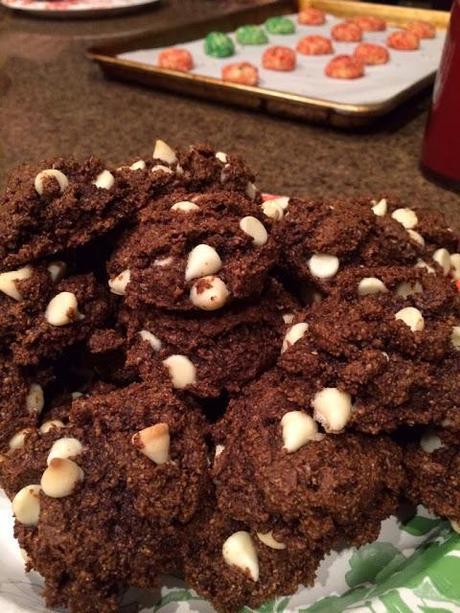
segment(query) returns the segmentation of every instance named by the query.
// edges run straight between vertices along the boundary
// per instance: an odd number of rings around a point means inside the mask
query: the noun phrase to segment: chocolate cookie
[[[126,304],[133,308],[148,305],[163,309],[187,311],[198,310],[211,311],[220,309],[233,301],[253,297],[261,293],[277,256],[276,242],[270,237],[270,226],[261,222],[262,216],[256,205],[252,206],[253,214],[248,216],[249,206],[248,200],[234,192],[212,192],[203,196],[196,202],[177,202],[154,221],[141,223],[124,237],[114,252],[108,265],[109,283],[112,292],[123,296]]]
[[[458,432],[452,432],[439,428],[426,431],[422,436],[419,443],[411,444],[404,450],[404,464],[408,473],[408,482],[407,495],[415,504],[422,504],[435,514],[445,517],[456,523],[457,532],[460,526],[460,477],[459,473],[460,459],[460,449]]]
[[[257,300],[242,304],[235,304],[221,312],[209,314],[177,314],[145,307],[138,309],[121,308],[120,322],[127,331],[128,347],[128,370],[136,370],[144,380],[153,380],[158,376],[164,379],[166,367],[174,386],[179,389],[186,389],[201,397],[215,397],[226,391],[234,394],[275,363],[279,353],[285,325],[281,316],[293,307],[293,301],[274,280],[267,291]]]
[[[306,403],[299,405],[294,386],[283,388],[282,373],[273,370],[261,377],[242,398],[232,401],[224,425],[218,424],[215,429],[216,453],[212,472],[219,509],[222,513],[251,527],[254,532],[271,535],[276,542],[295,549],[318,547],[325,550],[343,541],[360,545],[377,537],[382,520],[395,511],[404,478],[401,453],[397,445],[385,436],[371,437],[358,434],[325,434],[309,413]]]
[[[72,159],[56,158],[36,164],[22,166],[12,172],[7,180],[6,191],[0,204],[0,264],[3,271],[22,265],[26,265],[40,258],[56,254],[62,251],[88,244],[92,240],[107,233],[132,214],[136,207],[136,202],[122,176],[110,171],[102,161],[92,157],[80,163]]]
[[[69,411],[69,425],[64,429],[51,429],[46,433],[34,432],[27,437],[24,446],[0,464],[0,474],[6,490],[12,499],[16,521],[15,534],[28,556],[27,568],[37,570],[45,579],[44,596],[49,606],[66,606],[72,612],[117,611],[120,595],[129,584],[143,588],[154,586],[158,572],[171,572],[180,568],[182,551],[181,530],[195,515],[207,485],[207,455],[202,436],[202,419],[189,408],[185,409],[168,391],[135,385],[108,394],[75,400]]]

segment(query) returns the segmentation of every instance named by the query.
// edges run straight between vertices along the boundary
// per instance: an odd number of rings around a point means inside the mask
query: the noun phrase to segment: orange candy
[[[364,76],[364,70],[362,62],[352,56],[346,55],[338,55],[331,60],[326,66],[325,71],[327,77],[339,79],[356,79]]]
[[[381,45],[363,42],[357,46],[354,52],[354,57],[366,65],[379,65],[386,64],[389,60],[389,52],[385,47]]]
[[[402,51],[411,51],[419,49],[420,41],[419,37],[411,31],[405,30],[397,31],[390,34],[387,39],[387,46],[394,49]]]
[[[227,65],[222,68],[222,79],[225,81],[241,84],[252,86],[257,86],[259,78],[257,67],[247,62],[243,62],[239,63],[235,63]]]
[[[323,36],[317,35],[307,35],[298,41],[296,49],[300,53],[304,55],[322,55],[329,54],[333,53],[333,49],[331,41],[327,38]]]
[[[298,23],[302,25],[322,25],[326,22],[325,13],[321,10],[312,7],[302,10],[298,15]]]
[[[337,41],[342,42],[360,42],[362,39],[362,30],[357,24],[350,22],[342,22],[332,27],[331,32],[332,38]]]
[[[181,48],[168,48],[159,53],[158,58],[158,66],[164,68],[186,72],[191,70],[193,67],[193,60],[192,56],[188,50]]]
[[[349,19],[348,22],[354,23],[360,27],[364,32],[371,32],[382,31],[386,30],[386,21],[378,17],[372,16],[368,16],[365,15],[361,16],[357,16]]]
[[[405,29],[415,34],[420,38],[433,39],[436,35],[436,29],[431,23],[424,21],[419,20],[415,20],[408,23],[404,26]]]
[[[274,46],[266,49],[263,55],[262,60],[263,67],[266,69],[278,71],[291,71],[295,69],[296,65],[296,56],[294,51],[288,47],[278,46]]]

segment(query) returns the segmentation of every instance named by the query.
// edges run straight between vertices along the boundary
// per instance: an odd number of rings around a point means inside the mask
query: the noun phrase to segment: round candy
[[[306,55],[320,55],[329,54],[333,53],[333,48],[331,42],[327,37],[316,35],[308,35],[299,40],[296,48],[299,53]]]
[[[302,25],[322,25],[326,22],[325,14],[322,10],[310,7],[299,12],[298,17],[298,23]]]
[[[362,62],[354,57],[347,55],[338,55],[329,62],[325,69],[326,76],[339,79],[355,79],[364,76],[364,71]]]
[[[222,79],[225,81],[247,85],[256,86],[258,82],[258,68],[247,62],[240,62],[227,65],[222,68]]]
[[[236,38],[239,43],[243,45],[259,45],[268,43],[268,37],[260,26],[254,25],[243,25],[236,30]]]
[[[405,25],[405,29],[415,34],[420,38],[434,38],[436,35],[436,28],[430,23],[425,21],[419,20],[415,20],[410,22]]]
[[[408,30],[403,30],[401,31],[396,31],[390,34],[387,39],[387,46],[394,49],[402,51],[413,51],[419,49],[420,41],[419,37],[414,33]]]
[[[158,66],[164,68],[181,71],[190,71],[193,67],[193,60],[192,56],[188,50],[181,48],[170,48],[162,51],[158,56]]]
[[[222,32],[211,32],[206,35],[204,42],[204,49],[206,54],[213,57],[220,58],[232,56],[235,52],[234,44],[230,37],[226,34]]]
[[[354,57],[366,65],[379,65],[386,64],[389,60],[389,52],[384,46],[370,43],[362,42],[356,48],[354,52]]]
[[[362,39],[362,30],[357,24],[349,22],[343,22],[335,25],[331,30],[331,34],[333,39],[337,41],[344,42],[360,42]]]
[[[269,33],[274,34],[279,34],[284,35],[291,34],[295,32],[295,26],[293,22],[289,19],[284,17],[270,17],[265,22],[265,27]]]
[[[378,17],[372,16],[364,16],[366,15],[354,17],[349,19],[348,22],[353,23],[357,25],[365,32],[371,32],[382,31],[386,30],[386,21]]]
[[[283,71],[291,71],[295,69],[296,63],[296,58],[295,53],[291,48],[280,46],[275,46],[267,49],[264,53],[262,59],[263,67],[270,70]]]

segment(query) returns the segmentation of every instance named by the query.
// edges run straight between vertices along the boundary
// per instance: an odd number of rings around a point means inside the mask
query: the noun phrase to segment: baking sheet
[[[366,66],[364,78],[352,80],[331,79],[324,76],[324,68],[334,55],[318,56],[305,56],[297,53],[297,67],[295,71],[287,73],[265,70],[261,65],[262,54],[268,46],[279,45],[295,48],[298,40],[307,34],[316,34],[330,37],[330,28],[344,19],[331,15],[327,16],[326,24],[322,26],[305,26],[297,24],[297,14],[286,15],[296,22],[296,32],[291,35],[276,35],[268,34],[269,43],[265,45],[251,46],[243,46],[236,42],[234,34],[229,33],[235,44],[236,54],[229,58],[211,58],[204,53],[202,39],[185,43],[178,42],[176,46],[184,47],[192,53],[195,64],[192,74],[220,79],[222,66],[235,62],[248,61],[259,67],[260,87],[338,103],[359,105],[384,103],[429,75],[435,72],[439,64],[446,32],[438,29],[436,39],[422,39],[419,51],[409,52],[390,50],[390,62],[383,66]],[[137,50],[119,54],[118,58],[155,67],[158,53],[167,47],[154,48]],[[384,44],[387,36],[399,28],[391,27],[384,32],[374,32],[364,33],[363,41]],[[358,43],[343,43],[333,42],[335,54],[351,54]]]

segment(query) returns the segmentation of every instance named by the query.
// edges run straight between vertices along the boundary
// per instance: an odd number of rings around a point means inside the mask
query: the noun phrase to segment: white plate
[[[126,12],[151,4],[159,2],[159,0],[52,0],[48,1],[44,0],[0,0],[1,4],[6,7],[12,9],[26,12],[30,14],[46,17],[81,17],[102,16],[109,14]]]

